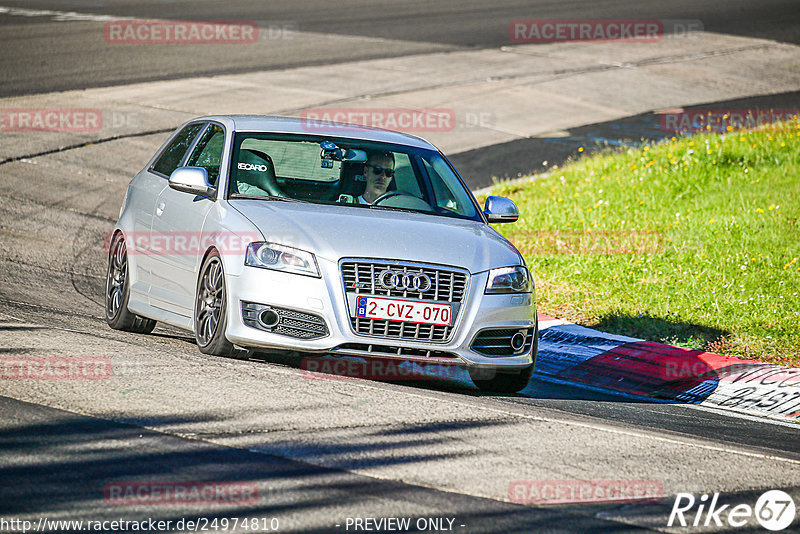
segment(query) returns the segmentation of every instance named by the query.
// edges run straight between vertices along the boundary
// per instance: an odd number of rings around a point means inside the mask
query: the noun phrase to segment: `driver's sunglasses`
[[[389,178],[393,177],[395,172],[392,168],[373,165],[368,164],[365,166],[371,167],[375,175],[379,175],[384,174]]]

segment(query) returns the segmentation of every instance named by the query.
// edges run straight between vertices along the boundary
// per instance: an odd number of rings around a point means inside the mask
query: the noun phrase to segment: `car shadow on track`
[[[642,314],[610,314],[603,316],[596,323],[586,326],[608,333],[633,337],[697,349],[705,348],[709,343],[722,343],[726,337],[732,335],[729,331],[711,326],[684,322],[668,318],[658,317],[646,312]]]
[[[466,369],[452,366],[445,369],[440,366],[419,366],[410,362],[374,359],[370,362],[381,361],[381,370],[385,376],[365,376],[364,369],[376,369],[363,359],[355,357],[339,356],[322,357],[318,355],[294,353],[266,353],[258,352],[249,356],[250,360],[302,370],[306,377],[312,380],[345,381],[365,381],[375,383],[390,384],[427,391],[451,393],[477,398],[482,397],[524,398],[560,401],[590,401],[636,403],[652,403],[657,401],[644,398],[640,399],[621,396],[617,394],[594,391],[564,383],[556,383],[535,375],[528,386],[519,393],[492,393],[479,390],[472,382]],[[313,372],[309,370],[308,359],[331,361],[331,365],[321,368],[317,367]]]
[[[332,381],[336,382],[363,381],[379,384],[391,384],[404,387],[435,392],[451,393],[471,397],[526,398],[539,401],[570,401],[640,403],[664,402],[664,398],[637,397],[612,389],[605,391],[587,387],[580,377],[552,377],[536,373],[528,386],[518,393],[495,393],[480,391],[473,383],[466,369],[458,366],[424,365],[401,360],[374,358],[368,359],[351,356],[329,355],[295,352],[273,351],[257,351],[251,352],[239,351],[234,358],[299,370],[306,379],[317,381]],[[150,335],[195,346],[195,340],[181,331],[168,328],[163,331],[157,331]],[[590,360],[583,367],[594,363]],[[577,372],[581,371],[582,367],[577,367]],[[591,375],[598,370],[592,369]]]

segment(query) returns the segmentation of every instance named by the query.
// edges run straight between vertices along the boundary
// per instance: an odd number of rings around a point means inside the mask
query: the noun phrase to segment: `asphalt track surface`
[[[0,383],[0,517],[43,516],[91,519],[244,515],[281,518],[283,531],[338,531],[346,517],[454,517],[461,532],[597,531],[616,532],[664,528],[665,510],[610,505],[524,506],[505,502],[502,494],[482,497],[474,479],[500,477],[489,459],[495,454],[518,463],[517,478],[642,479],[671,480],[666,491],[721,491],[722,498],[752,503],[763,490],[780,486],[797,498],[800,481],[800,441],[795,427],[682,406],[640,401],[537,380],[521,395],[499,396],[481,394],[463,379],[407,383],[307,381],[292,358],[259,358],[248,361],[209,359],[198,353],[187,333],[160,326],[150,337],[118,333],[104,325],[102,304],[105,264],[102,237],[114,223],[126,184],[117,168],[134,168],[163,141],[163,134],[111,142],[0,165],[0,355],[109,355],[119,373],[119,382],[85,385]],[[349,3],[295,2],[290,4],[190,2],[149,3],[131,2],[2,2],[8,6],[147,18],[289,21],[303,31],[394,40],[378,51],[373,40],[344,49],[310,48],[276,57],[268,54],[200,61],[189,48],[161,55],[144,48],[113,49],[101,43],[87,53],[86,29],[41,17],[0,16],[2,96],[205,74],[256,70],[470,47],[507,45],[507,23],[515,18],[681,18],[702,20],[706,30],[798,42],[799,15],[794,2],[686,2],[674,3],[598,2],[591,5],[557,2],[377,3],[356,7]],[[263,498],[258,503],[200,513],[196,507],[115,508],[102,500],[106,481],[146,479],[255,481]],[[452,471],[446,448],[472,450],[474,475]],[[384,451],[358,440],[367,427],[376,429],[374,441],[393,440]],[[315,431],[335,452],[310,446]],[[488,428],[507,449],[491,449]],[[647,118],[632,118],[632,130],[647,128]],[[531,420],[547,424],[531,434]],[[502,160],[487,149],[480,156]],[[577,433],[562,442],[553,436]],[[579,132],[599,137],[597,128]],[[775,98],[797,102],[795,94]],[[275,434],[293,436],[276,443]],[[531,146],[508,149],[525,153]]]

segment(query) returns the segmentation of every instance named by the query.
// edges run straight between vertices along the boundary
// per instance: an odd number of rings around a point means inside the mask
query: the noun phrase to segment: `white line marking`
[[[0,6],[0,15],[5,14],[5,15],[26,17],[51,17],[54,21],[61,22],[85,21],[102,22],[121,20],[137,20],[131,17],[122,17],[111,15],[104,15],[84,13],[21,8]]]

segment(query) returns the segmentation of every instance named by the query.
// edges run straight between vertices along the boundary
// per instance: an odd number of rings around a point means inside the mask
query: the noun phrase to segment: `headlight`
[[[494,269],[490,270],[485,291],[488,294],[517,293],[526,293],[531,292],[532,285],[529,273],[525,266],[513,266]]]
[[[245,265],[309,276],[320,277],[315,257],[312,253],[286,246],[262,242],[256,242],[248,245],[245,261]]]

